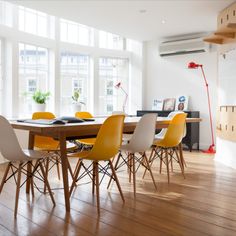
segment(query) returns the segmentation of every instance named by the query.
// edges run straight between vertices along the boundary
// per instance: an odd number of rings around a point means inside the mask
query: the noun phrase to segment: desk
[[[69,191],[68,174],[68,164],[66,158],[67,158],[66,145],[66,137],[84,137],[92,135],[97,135],[98,131],[105,119],[106,118],[96,118],[95,121],[89,122],[68,124],[62,125],[46,125],[25,123],[14,121],[10,122],[14,129],[19,129],[29,131],[29,139],[28,148],[33,150],[34,146],[34,136],[39,135],[51,137],[58,139],[60,143],[61,160],[64,190],[65,204],[67,211],[70,211]],[[124,124],[124,132],[132,132],[135,128],[136,125],[140,118],[141,117],[126,117]],[[162,117],[158,117],[156,124],[156,128],[160,129],[163,128],[168,127],[169,119]],[[190,123],[200,122],[202,120],[199,118],[187,118],[185,122]],[[26,185],[26,192],[29,193],[31,183],[28,181]],[[31,171],[29,165],[28,167],[28,171]]]

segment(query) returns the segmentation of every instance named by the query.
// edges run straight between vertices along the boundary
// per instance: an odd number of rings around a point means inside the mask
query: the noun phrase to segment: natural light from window
[[[63,19],[61,19],[60,22],[60,27],[61,37],[60,35],[61,41],[77,44],[88,46],[93,46],[94,44],[94,32],[93,28],[87,26],[71,21]]]
[[[18,13],[19,19],[18,24],[19,30],[29,33],[44,37],[53,38],[54,38],[54,24],[55,20],[53,16],[50,16],[45,13],[31,9],[25,7],[19,6],[19,9]]]
[[[88,106],[89,92],[88,85],[89,87],[89,56],[76,53],[67,52],[63,52],[61,55],[61,113],[64,114],[73,113],[72,106],[72,96],[75,90],[78,90],[80,94],[79,101],[80,101],[86,104],[82,108],[86,110],[86,106]]]
[[[103,31],[99,31],[99,47],[101,48],[114,49],[119,50],[123,50],[124,48],[124,38],[121,37],[121,36],[113,34]]]
[[[122,111],[123,107],[123,103],[125,98],[125,94],[119,89],[116,89],[115,86],[120,81],[123,89],[128,92],[128,80],[129,72],[128,67],[129,63],[128,59],[110,58],[103,57],[99,59],[99,111],[103,114],[110,114],[114,111]]]
[[[33,109],[32,107],[33,103],[32,96],[36,90],[40,90],[44,92],[48,91],[48,78],[49,70],[48,49],[30,45],[20,43],[19,46],[19,104],[19,111],[20,115],[26,115],[31,114]]]

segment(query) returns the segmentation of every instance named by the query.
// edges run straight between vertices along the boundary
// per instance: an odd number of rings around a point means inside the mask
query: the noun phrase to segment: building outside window
[[[63,52],[62,54],[61,52],[61,113],[63,114],[67,114],[72,112],[71,106],[72,102],[72,96],[75,90],[78,90],[80,93],[80,101],[84,102],[87,107],[89,100],[89,89],[88,91],[89,83],[89,79],[90,75],[89,70],[89,56],[76,53],[67,52]]]
[[[44,37],[53,38],[54,38],[54,31],[55,17],[53,16],[48,15],[45,13],[28,8],[21,6],[19,6],[18,11],[18,18],[19,16],[18,22],[18,26],[19,30],[29,33]]]
[[[93,28],[71,21],[63,19],[61,19],[60,22],[61,41],[77,44],[88,46],[93,46],[94,44],[94,32]]]
[[[19,45],[19,105],[19,110],[21,115],[27,115],[32,113],[32,102],[33,104],[32,95],[36,90],[40,90],[44,92],[47,92],[49,88],[48,87],[49,62],[48,57],[48,49],[35,46],[21,43]]]
[[[103,31],[99,31],[99,47],[101,48],[114,49],[119,50],[123,50],[124,48],[124,38],[121,37],[121,36],[113,34]]]
[[[99,59],[99,114],[110,114],[114,111],[122,111],[123,107],[123,104],[125,100],[125,94],[120,89],[116,89],[115,86],[120,81],[123,89],[128,92],[128,79],[129,73],[128,66],[129,68],[129,63],[128,59],[112,58],[107,58],[103,57]],[[125,107],[128,109],[128,106]]]

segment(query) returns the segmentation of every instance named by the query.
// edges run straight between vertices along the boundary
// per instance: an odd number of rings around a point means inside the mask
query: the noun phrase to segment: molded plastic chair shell
[[[42,150],[46,150],[50,151],[57,150],[59,146],[59,142],[50,137],[40,136],[36,135],[34,139],[34,146]],[[55,115],[53,113],[49,112],[36,112],[32,114],[32,119],[54,119],[55,117]]]
[[[84,111],[80,111],[82,112],[77,112],[75,113],[75,117],[83,119],[84,118],[93,118],[92,114],[88,112]]]
[[[156,136],[155,134],[155,139],[163,139],[165,134],[167,130],[167,128],[163,128]],[[182,111],[172,111],[174,112],[170,112],[167,117],[169,118],[173,118],[176,114],[185,113]],[[186,126],[184,130],[184,135],[183,137],[187,136],[186,135]]]
[[[118,152],[122,141],[122,134],[125,115],[115,115],[107,118],[104,122],[99,131],[96,139],[91,151],[85,152],[83,152],[85,155],[82,154],[84,159],[95,160],[108,160],[115,156]],[[75,156],[80,157],[80,153],[75,153],[75,154],[71,156]]]
[[[132,153],[139,152],[144,152],[148,149],[150,148],[153,143],[154,138],[155,134],[155,129],[156,125],[157,115],[156,113],[149,113],[144,115],[143,115],[138,123],[130,140],[128,144],[124,145],[122,145],[121,150],[126,150]]]
[[[83,138],[85,139],[80,139],[76,141],[80,143],[83,145],[87,145],[90,146],[94,145],[96,138]],[[76,112],[75,115],[75,117],[82,119],[85,118],[93,118],[92,114],[88,112],[84,111],[79,111],[81,112]]]
[[[42,155],[38,152],[31,150],[26,151],[24,152],[20,146],[18,140],[14,131],[12,127],[6,118],[2,116],[0,116],[0,127],[1,131],[0,140],[0,151],[5,159],[9,160],[10,161],[24,161],[28,159],[26,158],[42,158]]]
[[[184,134],[185,122],[187,114],[185,113],[178,113],[180,114],[176,114],[172,119],[169,125],[165,134],[164,138],[160,140],[158,140],[154,143],[156,146],[165,147],[175,147],[180,144],[180,143],[182,140]]]

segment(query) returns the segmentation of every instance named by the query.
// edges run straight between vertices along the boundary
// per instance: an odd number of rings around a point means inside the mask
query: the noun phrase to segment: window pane
[[[126,112],[128,108],[126,102],[127,97],[126,93],[128,92],[128,74],[129,76],[128,67],[128,59],[110,58],[100,58],[99,61],[99,114],[109,114],[113,112],[111,111],[117,110],[122,111],[125,104]],[[115,85],[120,82],[123,89],[115,89]]]
[[[44,92],[48,92],[48,72],[49,70],[48,49],[30,45],[23,44],[19,44],[19,114],[22,116],[26,116],[30,117],[32,112],[32,103],[33,105],[32,95],[36,90],[40,90]]]
[[[78,53],[63,52],[61,55],[61,112],[63,115],[68,114],[73,114],[72,107],[73,99],[72,101],[72,96],[75,90],[78,90],[80,93],[80,101],[86,104],[83,108],[84,109],[88,107],[89,99],[88,101],[89,96],[88,92],[89,76],[89,57],[86,55],[76,54]]]
[[[55,22],[53,17],[41,12],[20,6],[18,8],[18,16],[19,14],[18,21],[18,29],[29,33],[44,37],[53,38],[54,38],[54,27],[53,25]]]
[[[94,41],[93,39],[94,37],[93,28],[74,22],[63,19],[60,20],[61,39],[62,41],[74,43],[83,45],[92,46],[93,46]]]
[[[11,3],[4,1],[0,1],[0,24],[6,25],[7,26],[12,27],[12,19],[13,13],[12,15],[13,9],[13,5]]]
[[[120,36],[106,32],[102,31],[99,31],[99,47],[102,48],[112,49],[123,50],[124,45],[123,44],[124,39]]]

